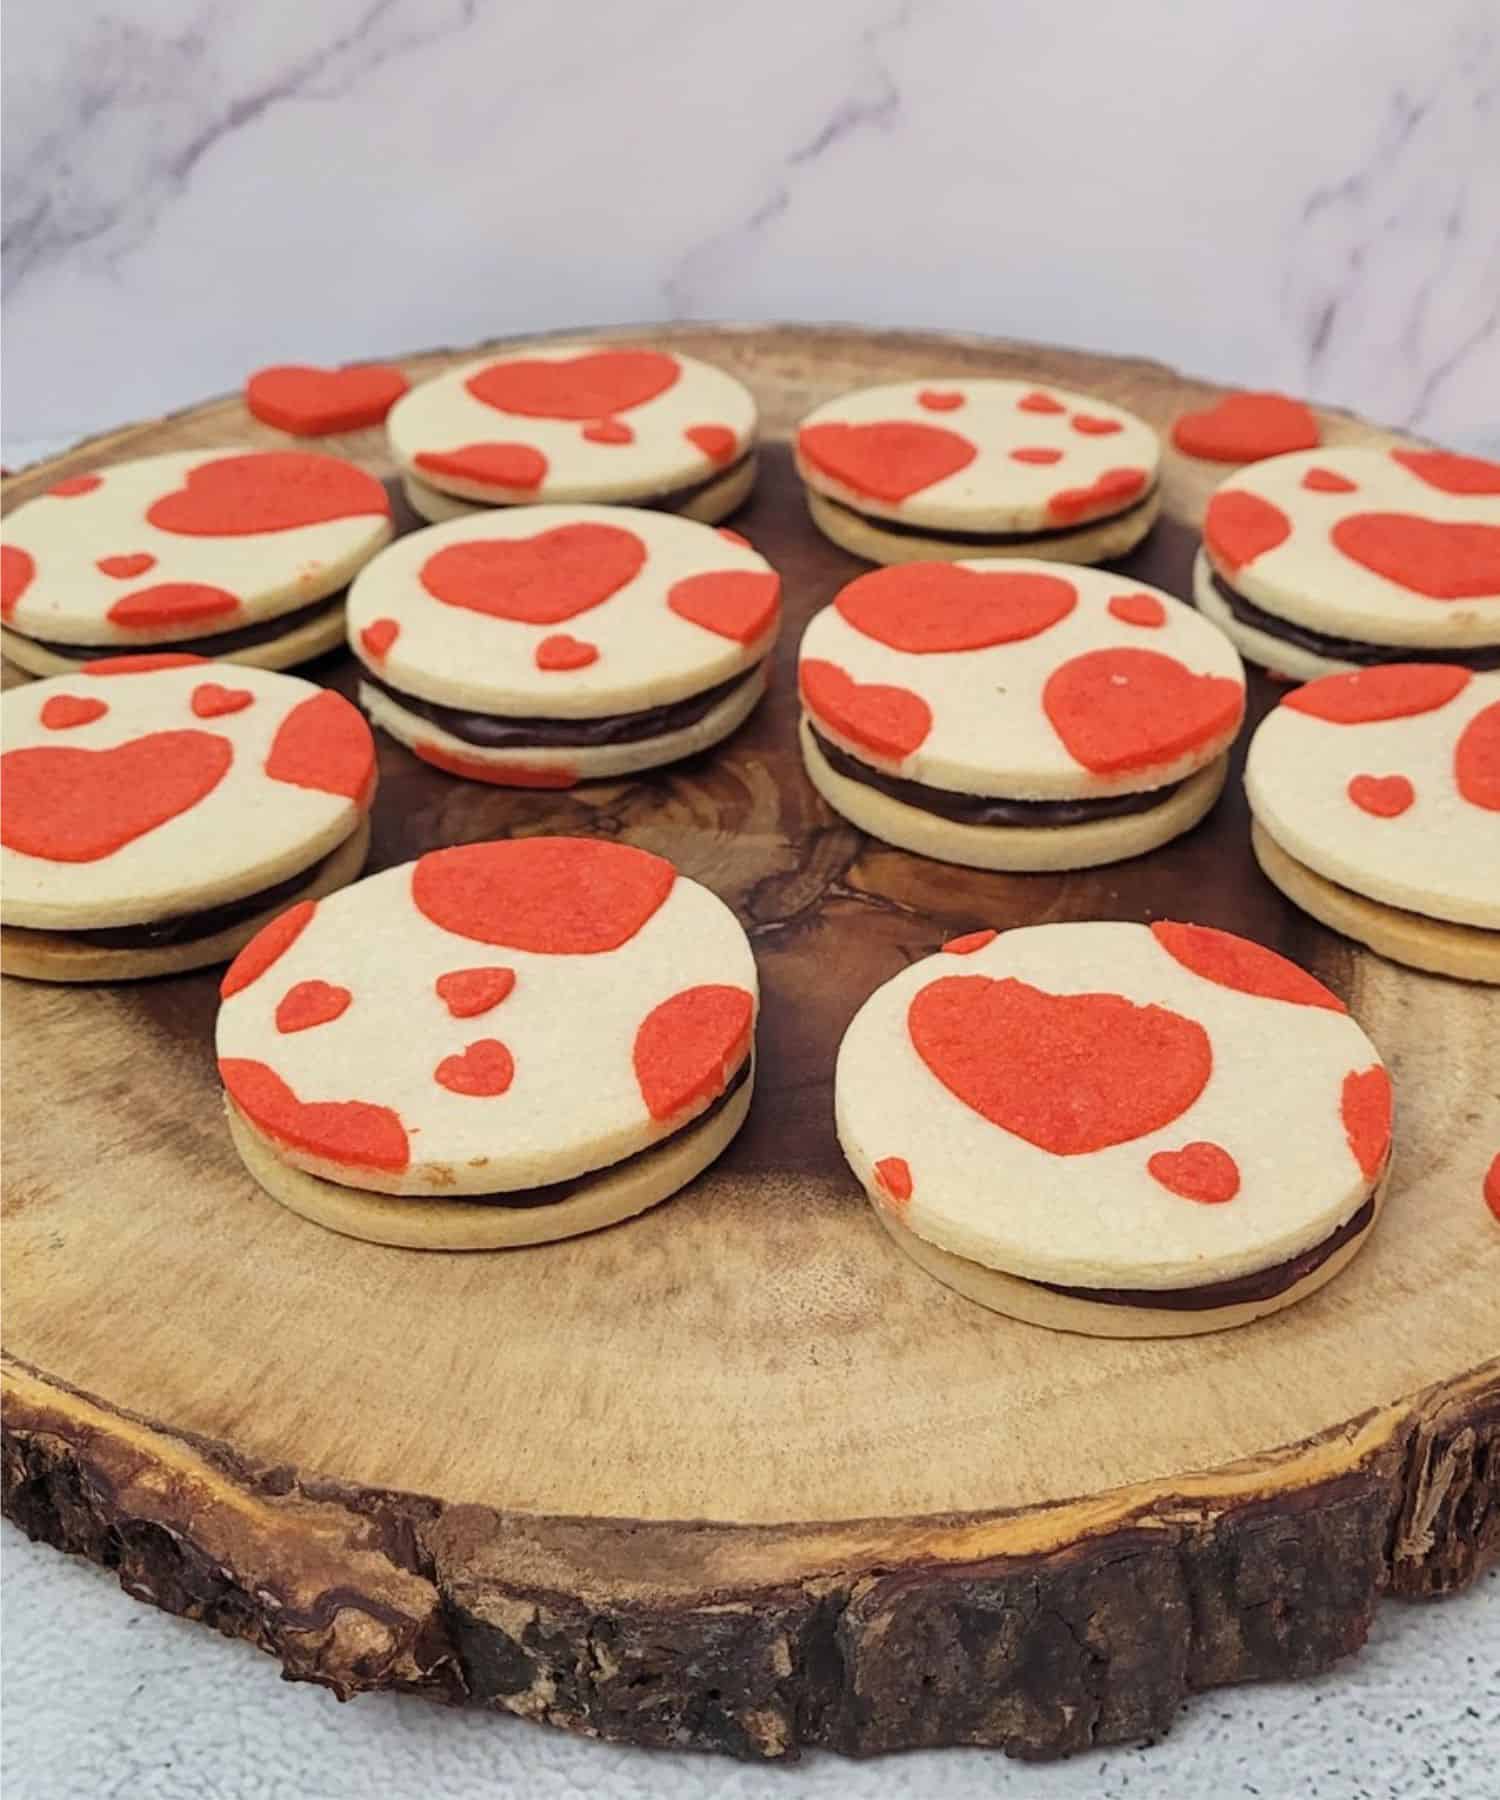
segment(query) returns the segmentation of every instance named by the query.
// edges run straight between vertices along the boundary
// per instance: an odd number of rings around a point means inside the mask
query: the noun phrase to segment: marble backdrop
[[[1146,354],[1225,381],[1285,386],[1454,443],[1500,453],[1500,9],[1485,0],[882,0],[112,0],[7,0],[4,73],[5,458],[229,388],[267,360],[344,360],[534,328],[679,317],[840,319],[965,329]]]

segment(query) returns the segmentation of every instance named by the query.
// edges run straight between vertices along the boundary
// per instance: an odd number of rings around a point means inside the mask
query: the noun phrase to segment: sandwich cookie
[[[455,774],[513,787],[566,787],[584,779],[618,776],[669,762],[718,742],[743,722],[766,688],[766,664],[779,619],[779,578],[739,536],[670,515],[639,509],[559,506],[500,510],[422,530],[401,539],[364,572],[349,592],[348,639],[363,668],[359,699],[374,721],[428,762]]]
[[[1319,679],[1289,693],[1256,731],[1247,757],[1246,778],[1256,856],[1268,878],[1313,917],[1399,962],[1464,979],[1500,983],[1500,673],[1478,674],[1455,664],[1385,665]]]
[[[1175,599],[1115,575],[1042,562],[987,560],[903,565],[871,572],[853,581],[808,625],[800,650],[801,744],[810,779],[830,805],[856,825],[891,844],[944,861],[997,870],[1065,870],[1112,862],[1148,851],[1188,830],[1213,806],[1225,779],[1228,751],[1242,720],[1245,695],[1241,664],[1228,639]]]
[[[18,686],[0,700],[4,742],[0,765],[0,965],[5,973],[56,982],[125,980],[174,973],[226,961],[289,904],[314,900],[355,879],[364,863],[376,774],[373,740],[359,711],[339,695],[290,676],[170,652],[89,662],[76,674]]]
[[[302,450],[246,452],[233,449],[158,455],[63,479],[46,493],[20,505],[5,520],[0,585],[0,646],[9,660],[32,674],[67,674],[93,659],[139,650],[168,648],[265,668],[283,668],[325,652],[342,641],[341,589],[392,535],[391,505],[380,482],[353,464]]]
[[[1210,498],[1194,573],[1194,596],[1201,611],[1230,634],[1246,657],[1296,681],[1392,662],[1446,661],[1481,670],[1500,669],[1500,464],[1432,449],[1328,449],[1271,458],[1233,474]]]
[[[1021,556],[1087,564],[1120,556],[1140,541],[1157,517],[1159,445],[1155,432],[1137,416],[1089,396],[1018,381],[981,379],[883,385],[849,393],[811,412],[796,434],[796,459],[814,522],[834,542],[869,561],[892,563],[985,556]]]
[[[419,385],[397,402],[386,419],[390,448],[414,510],[431,521],[453,516],[453,500],[490,506],[564,502],[628,503],[715,523],[743,503],[755,481],[756,402],[741,382],[709,364],[648,347],[543,346],[468,364]]]
[[[758,975],[745,933],[724,903],[657,856],[613,841],[542,837],[447,848],[368,878],[331,900],[292,909],[250,943],[224,976],[216,1042],[233,1141],[256,1180],[277,1200],[323,1226],[378,1242],[451,1251],[539,1243],[596,1229],[645,1210],[681,1188],[720,1154],[744,1121],[751,1099]]]
[[[1096,922],[974,932],[902,971],[873,994],[848,1027],[836,1063],[837,1134],[852,1168],[894,1241],[926,1271],[979,1303],[1028,1322],[1104,1337],[1182,1336],[1240,1325],[1294,1303],[1335,1277],[1368,1239],[1379,1208],[1390,1148],[1392,1086],[1378,1053],[1335,995],[1303,970],[1258,944],[1195,924]]]

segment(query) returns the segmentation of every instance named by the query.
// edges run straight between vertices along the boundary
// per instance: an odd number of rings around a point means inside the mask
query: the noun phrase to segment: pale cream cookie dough
[[[1085,563],[1122,555],[1143,538],[1158,514],[1159,440],[1148,424],[1120,407],[1049,385],[993,379],[891,383],[846,394],[818,408],[800,424],[795,458],[815,523],[839,545],[879,563],[1010,555]]]
[[[839,1051],[834,1088],[838,1136],[852,1169],[899,1242],[931,1273],[984,1304],[1039,1324],[1100,1335],[1173,1335],[1222,1329],[1289,1305],[1333,1277],[1370,1235],[1390,1151],[1392,1087],[1378,1053],[1336,996],[1306,972],[1259,944],[1198,925],[1162,921],[1150,926],[1099,922],[968,933],[884,983],[855,1015]]]
[[[378,724],[424,759],[450,772],[503,785],[556,787],[656,766],[719,742],[739,725],[761,697],[779,620],[779,579],[764,558],[734,533],[644,508],[551,506],[492,510],[420,531],[400,540],[364,571],[349,592],[348,639],[363,668],[360,700]]]
[[[1314,915],[1400,961],[1480,980],[1496,980],[1500,938],[1500,674],[1478,674],[1449,663],[1389,664],[1322,678],[1290,692],[1259,726],[1246,765],[1246,791],[1262,840],[1257,851],[1267,876]]]
[[[427,518],[443,517],[441,496],[493,506],[565,502],[630,503],[717,521],[742,503],[754,481],[755,400],[740,381],[710,364],[647,347],[548,344],[472,362],[421,384],[397,402],[386,419],[389,444],[415,509]]]
[[[329,900],[284,916],[247,947],[225,975],[216,1045],[236,1142],[253,1174],[278,1200],[334,1228],[381,1241],[439,1248],[494,1247],[571,1235],[632,1215],[677,1190],[724,1148],[748,1109],[758,988],[754,959],[742,928],[720,900],[651,853],[610,841],[544,837],[456,846],[368,878]]]
[[[166,647],[264,667],[283,667],[332,647],[340,638],[340,590],[393,534],[389,499],[379,481],[347,461],[301,450],[257,451],[225,449],[161,454],[66,478],[6,516],[0,550],[0,646],[15,665],[35,674],[59,674],[102,656]]]
[[[886,567],[851,582],[806,628],[799,657],[803,755],[813,784],[844,816],[887,842],[942,860],[993,869],[1054,870],[1092,866],[1144,852],[1190,828],[1211,807],[1223,784],[1226,754],[1243,717],[1244,683],[1238,655],[1223,635],[1164,593],[1107,573],[1046,563],[983,559]]]
[[[77,674],[12,688],[0,702],[4,747],[0,762],[0,964],[9,973],[59,981],[126,979],[176,972],[228,959],[282,907],[352,880],[363,862],[376,775],[373,739],[365,720],[343,697],[286,675],[161,652],[92,662]]]

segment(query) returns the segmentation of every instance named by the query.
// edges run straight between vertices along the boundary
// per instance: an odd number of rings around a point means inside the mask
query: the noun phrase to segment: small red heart
[[[304,1103],[268,1065],[252,1059],[225,1059],[219,1061],[219,1071],[227,1092],[239,1111],[265,1134],[285,1144],[338,1164],[398,1171],[405,1169],[409,1161],[409,1140],[399,1115],[391,1108],[355,1100]]]
[[[1061,450],[1043,447],[1023,447],[1009,452],[1010,459],[1024,465],[1047,466],[1053,465],[1062,460],[1063,454]]]
[[[410,385],[400,370],[386,365],[368,364],[332,370],[306,365],[278,365],[255,372],[246,383],[245,398],[249,412],[262,421],[293,435],[314,436],[355,430],[379,424]]]
[[[1081,654],[1056,668],[1043,687],[1043,708],[1066,749],[1080,765],[1096,774],[1109,775],[1169,763],[1219,738],[1227,743],[1237,730],[1245,704],[1242,684],[1225,677],[1195,674],[1175,658],[1154,651],[1129,647],[1113,647]]]
[[[741,644],[750,644],[762,636],[777,622],[780,600],[780,578],[772,571],[711,571],[684,578],[673,585],[666,600],[671,612],[707,630]]]
[[[840,591],[835,603],[840,616],[860,634],[904,652],[920,654],[974,650],[1035,637],[1071,614],[1078,598],[1075,586],[1062,576],[994,570],[985,573],[945,562],[903,564],[862,575]]]
[[[722,464],[732,460],[738,447],[738,441],[734,432],[726,426],[719,424],[704,424],[686,428],[683,435],[712,461]]]
[[[495,1039],[482,1039],[470,1044],[463,1052],[445,1057],[433,1072],[436,1082],[452,1092],[469,1097],[496,1097],[508,1091],[514,1076],[514,1059],[504,1044]]]
[[[110,621],[121,626],[146,629],[179,624],[187,624],[236,612],[240,605],[239,597],[224,589],[204,583],[169,582],[159,584],[127,594],[112,604],[106,613]]]
[[[1305,473],[1300,484],[1303,489],[1308,491],[1330,493],[1348,493],[1357,491],[1357,484],[1335,471],[1319,468],[1312,468]]]
[[[1345,516],[1332,527],[1331,540],[1345,556],[1409,591],[1439,601],[1500,596],[1500,526],[1477,523],[1440,521],[1402,513],[1368,513]]]
[[[1483,709],[1471,719],[1461,735],[1455,751],[1454,768],[1456,784],[1462,798],[1468,803],[1485,810],[1500,812],[1500,701]]]
[[[1066,411],[1066,407],[1048,394],[1040,390],[1034,390],[1017,401],[1018,410],[1038,414],[1059,414]]]
[[[523,416],[571,420],[597,420],[643,404],[674,386],[680,375],[680,365],[674,357],[654,350],[624,348],[585,353],[572,358],[551,360],[516,358],[494,363],[470,376],[464,385],[476,400],[500,411]]]
[[[515,970],[504,967],[491,966],[452,971],[439,976],[434,983],[435,991],[453,1017],[468,1018],[482,1015],[504,1001],[516,986]]]
[[[105,715],[109,711],[107,703],[101,700],[64,695],[54,695],[45,702],[39,716],[42,725],[49,730],[65,730],[89,723]]]
[[[1047,508],[1049,517],[1062,523],[1073,523],[1086,518],[1119,511],[1145,489],[1148,477],[1145,470],[1132,468],[1116,468],[1104,472],[1089,486],[1062,490],[1049,497]]]
[[[1237,572],[1255,559],[1275,548],[1292,535],[1291,520],[1279,507],[1257,495],[1241,491],[1221,492],[1212,495],[1206,510],[1203,531],[1205,543],[1218,561],[1231,573]]]
[[[374,661],[383,661],[389,650],[400,634],[399,622],[390,618],[380,618],[363,627],[360,634],[360,645]]]
[[[199,718],[211,718],[235,713],[251,705],[254,697],[250,690],[227,688],[216,682],[207,682],[195,687],[191,699],[191,710]]]
[[[16,749],[0,757],[4,773],[4,806],[0,818],[0,841],[9,849],[53,862],[88,862],[102,859],[195,806],[214,790],[232,765],[233,749],[224,737],[193,730],[155,732],[106,750],[45,746]]]
[[[940,947],[944,953],[959,955],[972,954],[985,947],[999,935],[995,929],[981,929],[949,939]]]
[[[1443,451],[1396,450],[1391,451],[1392,459],[1429,485],[1445,493],[1460,495],[1500,495],[1500,463]]]
[[[130,579],[147,572],[156,565],[156,558],[148,553],[136,553],[109,556],[98,559],[95,566],[104,574],[115,579]]]
[[[878,755],[898,762],[914,752],[928,736],[932,726],[932,712],[921,696],[898,686],[857,683],[838,665],[812,658],[799,664],[801,696],[811,712],[840,735]]]
[[[317,980],[305,980],[289,988],[277,1005],[274,1016],[278,1031],[284,1034],[299,1032],[335,1020],[345,1012],[351,1003],[353,994],[347,988]]]
[[[732,985],[706,984],[683,990],[654,1008],[637,1029],[633,1047],[633,1065],[638,1087],[652,1119],[666,1119],[710,1100],[722,1092],[730,1076],[748,1054],[755,1006],[751,993]]]
[[[1202,1140],[1188,1143],[1181,1150],[1157,1152],[1148,1159],[1147,1168],[1150,1175],[1169,1191],[1181,1197],[1204,1204],[1221,1204],[1232,1200],[1240,1190],[1241,1178],[1236,1162],[1221,1146]]]
[[[97,474],[83,474],[62,479],[46,490],[48,497],[77,497],[93,492],[101,486],[103,478]]]
[[[1095,436],[1110,435],[1121,431],[1123,427],[1120,421],[1106,417],[1079,413],[1073,416],[1071,420],[1072,429],[1081,434]]]
[[[538,669],[551,672],[564,672],[589,666],[600,658],[598,646],[566,634],[555,634],[544,639],[535,650],[535,663]]]
[[[28,553],[16,546],[0,544],[0,618],[9,619],[19,601],[35,576],[35,561]]]
[[[1172,440],[1178,449],[1197,458],[1226,462],[1248,462],[1288,452],[1311,449],[1319,445],[1321,434],[1316,418],[1302,402],[1274,392],[1240,392],[1227,395],[1206,410],[1181,414],[1172,427]]]
[[[286,450],[243,453],[212,459],[192,469],[179,489],[155,501],[146,512],[147,521],[160,530],[186,536],[239,536],[286,530],[355,516],[390,516],[390,501],[378,479],[351,464],[319,453]]]
[[[1160,628],[1166,623],[1166,610],[1163,603],[1150,594],[1136,593],[1114,596],[1109,600],[1107,609],[1110,615],[1126,623],[1145,628]]]
[[[423,587],[439,602],[495,618],[536,625],[557,625],[601,604],[635,578],[646,562],[646,546],[634,533],[616,526],[575,522],[520,539],[483,539],[449,545],[428,558],[418,574]]]
[[[965,396],[959,391],[926,388],[920,391],[917,396],[918,402],[924,409],[942,412],[957,410],[965,404]]]
[[[909,1165],[904,1158],[897,1157],[887,1157],[876,1162],[874,1169],[877,1181],[884,1192],[891,1199],[901,1206],[909,1200],[913,1191],[913,1184]]]
[[[629,445],[635,441],[634,430],[622,421],[612,418],[602,418],[583,427],[581,435],[586,441],[611,446]]]
[[[1416,797],[1414,787],[1408,778],[1399,774],[1384,776],[1358,774],[1350,779],[1346,790],[1352,803],[1361,810],[1373,816],[1387,818],[1399,817],[1413,805]]]
[[[501,489],[529,492],[540,487],[548,472],[548,458],[532,446],[514,443],[481,442],[464,445],[449,451],[419,452],[412,458],[417,466],[426,471]]]
[[[813,467],[854,492],[890,503],[901,501],[967,467],[977,455],[976,447],[967,439],[944,428],[918,423],[893,421],[864,424],[830,423],[803,427],[797,439],[799,455]]]

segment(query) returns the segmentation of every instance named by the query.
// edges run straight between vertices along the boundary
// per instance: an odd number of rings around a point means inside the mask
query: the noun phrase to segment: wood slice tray
[[[938,866],[868,841],[825,809],[804,778],[795,743],[794,653],[803,621],[861,567],[810,527],[785,443],[794,422],[816,402],[873,379],[1020,374],[1102,394],[1157,424],[1218,392],[1154,364],[982,340],[847,328],[653,327],[627,333],[729,366],[757,391],[770,444],[754,501],[735,521],[783,572],[789,611],[772,698],[722,750],[640,779],[535,796],[449,779],[384,741],[372,868],[446,844],[535,830],[607,834],[661,852],[730,901],[751,932],[764,982],[759,1091],[747,1128],[711,1173],[639,1221],[583,1239],[497,1255],[423,1254],[352,1242],[299,1220],[254,1189],[228,1143],[212,1056],[216,974],[87,991],[5,981],[5,1510],[29,1532],[116,1568],[130,1593],[256,1644],[339,1694],[407,1688],[635,1743],[781,1757],[813,1744],[852,1753],[965,1742],[1042,1756],[1164,1732],[1185,1695],[1224,1682],[1315,1673],[1363,1641],[1379,1594],[1436,1595],[1461,1587],[1500,1550],[1500,1235],[1480,1200],[1483,1168],[1500,1143],[1500,993],[1412,973],[1359,950],[1293,910],[1254,868],[1237,773],[1212,818],[1184,839],[1135,862],[1074,875],[1007,877]],[[1348,1000],[1395,1070],[1399,1116],[1391,1203],[1371,1245],[1331,1287],[1288,1312],[1229,1334],[1170,1342],[1114,1342],[1048,1333],[989,1314],[925,1278],[889,1243],[841,1160],[831,1122],[831,1072],[841,1030],[873,987],[950,936],[983,925],[1166,915],[1245,932],[1306,964]],[[98,439],[7,484],[11,504],[78,469],[161,450],[286,441],[249,420],[237,396]],[[1167,455],[1163,522],[1123,567],[1182,596],[1213,469]],[[1327,441],[1386,443],[1392,434],[1326,414]],[[379,431],[333,444],[389,475]],[[338,657],[311,672],[349,692],[353,669]],[[457,359],[443,351],[405,360],[420,377]],[[1252,724],[1275,697],[1253,677]]]

